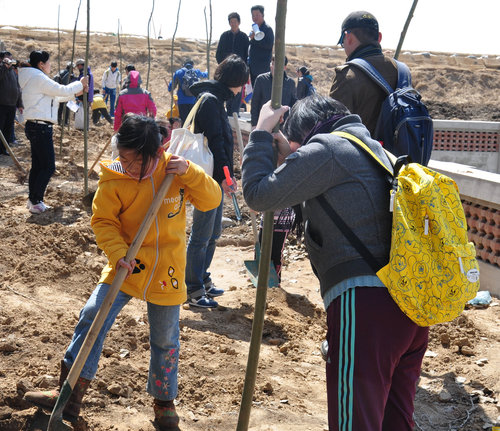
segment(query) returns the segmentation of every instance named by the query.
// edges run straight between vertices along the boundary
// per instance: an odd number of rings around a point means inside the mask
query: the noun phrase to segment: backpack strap
[[[373,65],[367,61],[361,58],[356,58],[347,62],[347,64],[353,65],[365,72],[370,78],[382,88],[387,95],[388,95],[394,92],[392,88],[388,83]]]
[[[196,102],[192,109],[190,111],[183,125],[183,128],[188,129],[194,134],[194,130],[195,124],[194,125],[195,116],[203,100],[207,97],[208,97],[208,93],[203,93]]]
[[[355,66],[362,70],[375,82],[388,94],[395,92],[392,88],[373,65],[364,59],[360,58],[355,58],[346,63]],[[411,76],[410,70],[406,64],[397,60],[393,59],[395,61],[398,73],[397,88],[405,88],[412,87]]]
[[[349,141],[353,142],[359,146],[373,158],[379,165],[383,167],[383,169],[389,173],[392,178],[394,174],[377,156],[364,142],[355,136],[349,133],[340,131],[333,131],[332,134],[342,137],[349,140]],[[388,151],[384,149],[385,152],[394,167],[397,159],[393,154]]]
[[[316,197],[316,198],[321,206],[348,241],[358,252],[369,265],[374,272],[377,273],[381,267],[373,255],[359,238],[345,222],[325,198],[323,194]]]
[[[398,74],[398,79],[397,88],[403,88],[412,87],[411,76],[410,70],[406,64],[397,60],[393,60],[396,62]]]

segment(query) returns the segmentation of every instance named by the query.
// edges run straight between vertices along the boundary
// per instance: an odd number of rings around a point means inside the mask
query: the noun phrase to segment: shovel
[[[19,170],[20,171],[17,176],[18,180],[18,182],[22,185],[25,181],[28,175],[28,174],[24,169],[12,151],[12,150],[8,144],[2,132],[0,130],[0,138],[3,144],[3,145]]]
[[[113,303],[127,275],[127,269],[121,266],[117,271],[109,290],[91,326],[87,335],[63,385],[49,420],[47,431],[67,431],[68,427],[62,422],[62,415],[65,407],[71,395],[85,363]],[[173,180],[175,174],[168,174],[164,179],[147,213],[126,254],[125,261],[130,262],[134,260],[154,219]]]
[[[261,254],[260,248],[260,244],[258,238],[256,217],[256,213],[252,210],[250,210],[251,219],[252,227],[254,238],[254,260],[245,260],[244,264],[249,274],[249,277],[255,288],[258,284],[258,278],[260,258]],[[274,262],[270,262],[269,272],[268,287],[279,287],[279,279],[273,263]]]
[[[245,266],[249,274],[250,279],[255,288],[258,284],[258,279],[260,256],[260,244],[258,238],[256,217],[256,213],[250,209],[250,213],[254,238],[254,260],[248,260],[244,261]],[[240,157],[243,158],[243,141],[237,115],[233,112],[233,116],[238,144],[240,151]],[[273,263],[270,261],[268,287],[279,287],[279,280]],[[233,204],[235,200],[233,197]],[[237,202],[235,205],[235,210],[236,208]]]

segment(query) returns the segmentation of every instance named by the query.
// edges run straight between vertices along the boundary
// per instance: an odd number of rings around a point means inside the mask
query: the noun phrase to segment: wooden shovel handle
[[[109,145],[111,141],[111,139],[110,138],[103,148],[92,165],[88,171],[87,176],[90,176],[94,168]]]
[[[22,166],[12,151],[5,138],[1,130],[0,132],[0,138],[5,148],[16,165],[23,175],[27,176],[27,173]]]
[[[94,320],[66,379],[73,390],[83,367],[114,301],[127,275],[127,269],[121,266],[117,271],[112,283]],[[156,216],[165,196],[169,189],[174,178],[174,174],[168,174],[164,179],[150,206],[148,211],[126,254],[125,260],[129,262],[135,258],[153,221]]]

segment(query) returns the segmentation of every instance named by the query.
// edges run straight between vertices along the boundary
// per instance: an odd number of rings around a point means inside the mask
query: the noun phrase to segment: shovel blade
[[[259,243],[255,243],[255,260],[250,260],[244,261],[245,266],[249,274],[249,277],[253,285],[257,287],[258,283],[258,279],[260,258],[260,247]],[[279,287],[279,280],[273,263],[270,261],[269,278],[268,283],[268,287]]]
[[[58,398],[51,414],[48,425],[47,431],[67,431],[72,429],[63,422],[63,412],[66,405],[73,391],[71,387],[69,382],[66,380],[63,384]]]

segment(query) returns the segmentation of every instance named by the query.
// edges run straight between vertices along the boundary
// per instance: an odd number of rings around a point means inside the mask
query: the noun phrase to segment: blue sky
[[[477,54],[495,56],[500,55],[500,36],[498,24],[500,13],[500,0],[419,0],[418,4],[403,46],[403,50]],[[368,10],[377,17],[383,37],[382,44],[384,48],[396,48],[402,30],[413,0],[353,0],[349,1],[319,0],[288,0],[286,43],[315,44],[333,46],[338,40],[341,24],[346,15],[354,10]],[[60,27],[73,30],[79,0],[0,0],[0,26],[24,25],[42,28],[57,28],[58,7],[60,4]],[[146,35],[153,0],[90,0],[91,22],[91,31],[116,32],[119,18],[122,33]],[[274,28],[277,1],[273,0],[212,0],[212,40],[217,40],[222,32],[228,29],[227,15],[235,10],[242,16],[241,31],[249,32],[251,28],[250,6],[261,3],[265,8],[265,21]],[[206,39],[204,8],[209,20],[209,0],[182,0],[176,37]],[[156,0],[150,34],[170,38],[174,31],[178,4],[178,0]],[[86,10],[87,0],[82,0],[78,29],[86,30]]]

